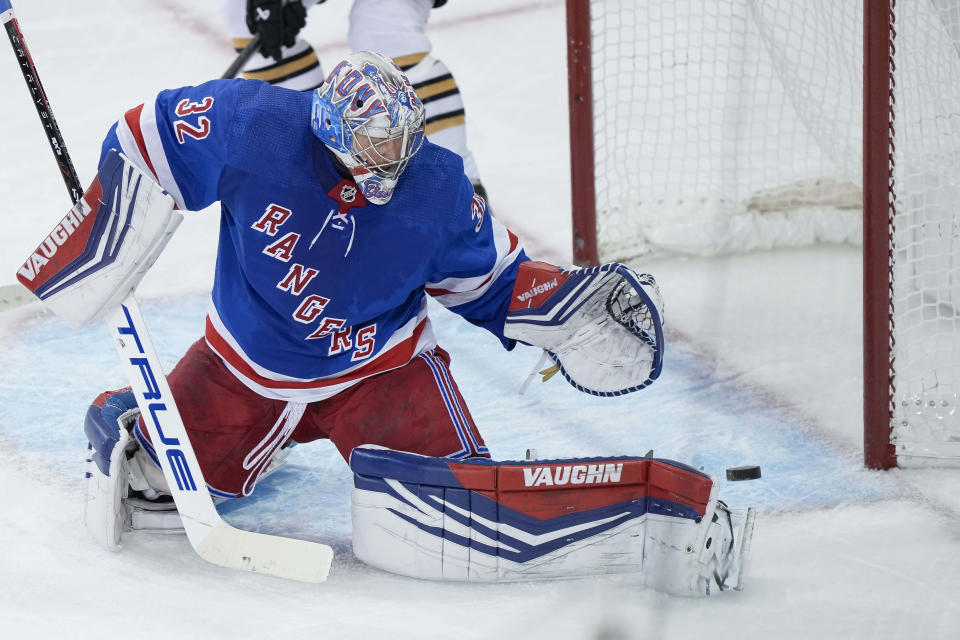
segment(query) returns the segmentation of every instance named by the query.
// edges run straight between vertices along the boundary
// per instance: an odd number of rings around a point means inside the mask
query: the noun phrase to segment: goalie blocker
[[[367,564],[399,574],[418,578],[484,582],[538,580],[615,573],[640,573],[646,586],[675,595],[708,595],[743,586],[754,518],[752,509],[730,509],[717,498],[717,487],[711,476],[670,460],[628,457],[502,462],[487,459],[449,460],[367,446],[355,448],[349,461],[355,477],[352,495],[353,547],[356,556]]]
[[[137,285],[155,261],[182,220],[182,216],[174,210],[174,200],[152,179],[141,172],[120,153],[110,150],[91,186],[19,269],[17,279],[58,316],[76,329],[107,317]]]

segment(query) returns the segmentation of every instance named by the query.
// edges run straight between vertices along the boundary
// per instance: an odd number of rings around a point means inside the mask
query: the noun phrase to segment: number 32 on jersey
[[[180,118],[173,123],[175,133],[179,144],[184,144],[187,137],[197,140],[202,140],[210,134],[211,122],[206,116],[201,115],[194,124]],[[174,113],[181,118],[206,112],[213,106],[214,98],[209,96],[204,98],[199,102],[194,102],[184,99],[179,102]]]

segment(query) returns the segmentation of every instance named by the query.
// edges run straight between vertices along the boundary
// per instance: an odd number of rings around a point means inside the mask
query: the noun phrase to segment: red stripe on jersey
[[[206,320],[205,339],[213,350],[231,366],[248,379],[263,387],[274,389],[318,389],[360,379],[402,366],[407,363],[414,357],[417,344],[427,322],[426,317],[416,326],[412,336],[400,342],[371,362],[342,376],[301,382],[276,380],[264,377],[257,373],[229,344],[216,330],[208,316]]]
[[[157,174],[153,166],[146,148],[140,125],[140,118],[144,104],[138,106],[125,112],[124,118],[137,144],[140,154],[146,163],[154,178],[157,179]]]

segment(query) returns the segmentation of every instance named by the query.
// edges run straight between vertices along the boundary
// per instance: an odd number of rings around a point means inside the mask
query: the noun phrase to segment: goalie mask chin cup
[[[322,85],[313,92],[311,126],[314,133],[347,168],[366,199],[375,204],[386,204],[391,198],[400,176],[424,141],[424,108],[408,79],[390,59],[374,52],[357,52],[346,57],[335,66]]]

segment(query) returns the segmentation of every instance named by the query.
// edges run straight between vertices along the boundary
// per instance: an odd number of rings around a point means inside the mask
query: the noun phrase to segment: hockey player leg
[[[353,51],[372,50],[392,58],[409,79],[424,105],[426,116],[425,132],[429,140],[460,155],[464,163],[464,170],[478,194],[487,199],[475,160],[467,144],[464,105],[453,73],[442,61],[430,55],[432,45],[424,30],[434,4],[434,0],[355,0],[350,15],[349,45]]]
[[[481,182],[477,163],[467,143],[465,109],[455,77],[443,61],[426,54],[417,62],[410,64],[417,56],[405,56],[394,59],[404,71],[424,105],[426,116],[425,132],[429,140],[433,143],[446,148],[460,155],[464,163],[464,172],[473,184],[476,192],[486,199],[486,191]]]
[[[324,79],[322,66],[312,46],[307,42],[298,38],[291,47],[282,47],[282,56],[279,62],[255,52],[241,72],[244,79],[262,80],[274,85],[298,91],[311,91],[322,84]],[[234,46],[241,52],[250,38],[234,39]]]
[[[304,6],[298,3],[289,3],[289,7],[278,9],[282,5],[278,0],[274,2],[249,2],[245,0],[225,0],[223,7],[223,17],[235,49],[239,54],[249,42],[254,30],[260,34],[261,49],[252,55],[243,68],[242,78],[262,80],[278,86],[300,91],[309,91],[320,85],[324,78],[321,64],[312,46],[296,35],[305,22],[306,14]],[[268,24],[257,22],[257,16],[268,16]],[[297,8],[297,16],[291,16],[290,11]]]
[[[152,446],[137,425],[140,413],[135,396],[129,389],[102,393],[89,407],[85,420],[84,429],[89,441],[85,522],[92,535],[101,545],[110,550],[118,550],[125,531],[144,531],[152,533],[184,533],[183,526],[162,471],[152,455]],[[280,468],[291,451],[293,443],[289,442],[273,455],[265,471],[258,477],[262,480]]]

